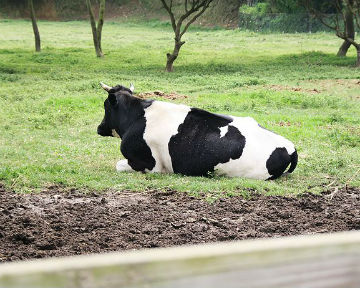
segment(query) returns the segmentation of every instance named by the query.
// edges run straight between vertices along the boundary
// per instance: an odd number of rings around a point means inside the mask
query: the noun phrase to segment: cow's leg
[[[127,172],[134,171],[130,166],[127,159],[123,159],[125,160],[121,160],[117,162],[116,166],[116,170],[119,172]]]
[[[137,129],[136,125],[132,125],[136,127],[132,127],[124,136],[122,140],[120,149],[124,157],[128,160],[127,164],[135,171],[143,172],[152,171],[156,164],[156,162],[152,155],[151,150],[143,138],[143,126]]]

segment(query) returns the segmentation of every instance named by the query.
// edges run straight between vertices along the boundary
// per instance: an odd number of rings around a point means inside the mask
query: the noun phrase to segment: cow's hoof
[[[132,171],[132,169],[129,165],[127,160],[126,159],[118,161],[116,165],[116,169],[118,172],[131,171]]]

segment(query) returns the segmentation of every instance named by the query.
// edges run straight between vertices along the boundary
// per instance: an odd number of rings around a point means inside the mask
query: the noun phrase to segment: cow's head
[[[108,97],[104,103],[105,115],[101,123],[97,129],[97,133],[102,136],[118,137],[123,134],[124,129],[132,116],[130,112],[132,104],[136,98],[132,96],[134,89],[133,83],[129,88],[119,85],[111,87],[100,82],[101,87],[108,92]]]

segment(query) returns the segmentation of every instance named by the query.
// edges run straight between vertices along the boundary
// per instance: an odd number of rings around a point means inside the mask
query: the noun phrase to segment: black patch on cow
[[[200,109],[192,108],[186,117],[184,121],[178,128],[178,133],[171,137],[168,146],[174,172],[186,175],[199,176],[205,176],[214,171],[214,167],[220,163],[225,163],[232,159],[238,159],[242,154],[245,143],[245,138],[236,127],[228,125],[234,120],[230,117],[211,113]],[[228,130],[224,137],[220,137],[220,127],[228,126]]]
[[[298,157],[297,150],[296,150],[290,155],[291,163],[289,170],[288,169],[287,173],[292,173],[295,169],[297,165],[298,159]]]
[[[284,172],[287,167],[290,163],[291,159],[290,156],[287,151],[286,148],[276,148],[272,153],[266,163],[266,167],[271,177],[268,178],[268,180],[272,180],[277,178],[281,176]]]
[[[120,149],[125,158],[128,159],[128,163],[133,170],[138,171],[145,171],[145,169],[151,170],[156,166],[156,162],[153,156],[150,148],[145,141],[143,137],[146,125],[146,120],[144,116],[145,112],[145,108],[149,107],[153,101],[145,100],[138,100],[136,97],[135,101],[139,101],[141,105],[137,105],[134,101],[128,109],[129,112],[128,119],[137,119],[128,123],[124,133],[122,130],[122,141]]]
[[[145,171],[145,169],[152,170],[155,166],[156,162],[152,155],[151,149],[149,147],[146,143],[143,137],[145,129],[146,123],[145,117],[142,117],[132,124],[131,128],[127,130],[123,136],[121,145],[120,149],[124,157],[128,159],[128,163],[134,171]]]
[[[128,88],[118,84],[118,85],[115,86],[111,88],[108,92],[110,94],[120,92],[127,92],[132,95],[132,91]]]
[[[155,160],[152,155],[151,150],[144,140],[143,136],[146,124],[146,120],[144,116],[145,112],[145,108],[149,107],[154,102],[151,100],[145,100],[137,98],[133,96],[131,90],[121,85],[117,85],[108,91],[109,94],[104,103],[105,115],[97,130],[101,136],[112,136],[112,129],[114,129],[121,138],[122,142],[120,148],[122,153],[127,160],[132,169],[136,171],[143,171],[146,169],[152,170],[155,166]]]
[[[98,127],[97,129],[97,133],[101,136],[108,137],[106,136],[113,137],[112,133],[112,129],[110,129],[110,128],[106,126],[105,122],[105,118]]]

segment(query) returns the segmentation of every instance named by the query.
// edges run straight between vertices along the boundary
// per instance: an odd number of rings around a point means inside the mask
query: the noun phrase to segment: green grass
[[[185,36],[186,41],[175,64],[175,73],[164,73],[165,54],[172,49],[173,37],[170,26],[155,21],[148,23],[105,23],[103,34],[104,59],[97,59],[93,50],[90,26],[87,22],[39,22],[43,49],[41,53],[33,52],[34,45],[31,23],[27,21],[2,20],[0,24],[0,148],[0,181],[17,191],[41,190],[46,185],[57,184],[94,189],[139,190],[171,188],[196,194],[201,192],[210,197],[240,193],[245,195],[252,191],[274,194],[295,194],[307,191],[318,192],[340,185],[360,186],[360,87],[356,79],[360,79],[360,70],[353,67],[356,60],[354,48],[345,59],[334,56],[341,42],[330,33],[302,34],[259,34],[234,30],[192,28]],[[189,95],[189,98],[175,101],[221,113],[253,117],[264,126],[292,140],[297,146],[300,157],[298,167],[292,175],[269,182],[243,179],[187,177],[172,175],[129,173],[116,173],[115,164],[121,157],[118,139],[101,137],[96,134],[96,128],[103,116],[103,102],[106,95],[98,84],[99,80],[111,85],[134,82],[137,92],[159,90]]]

